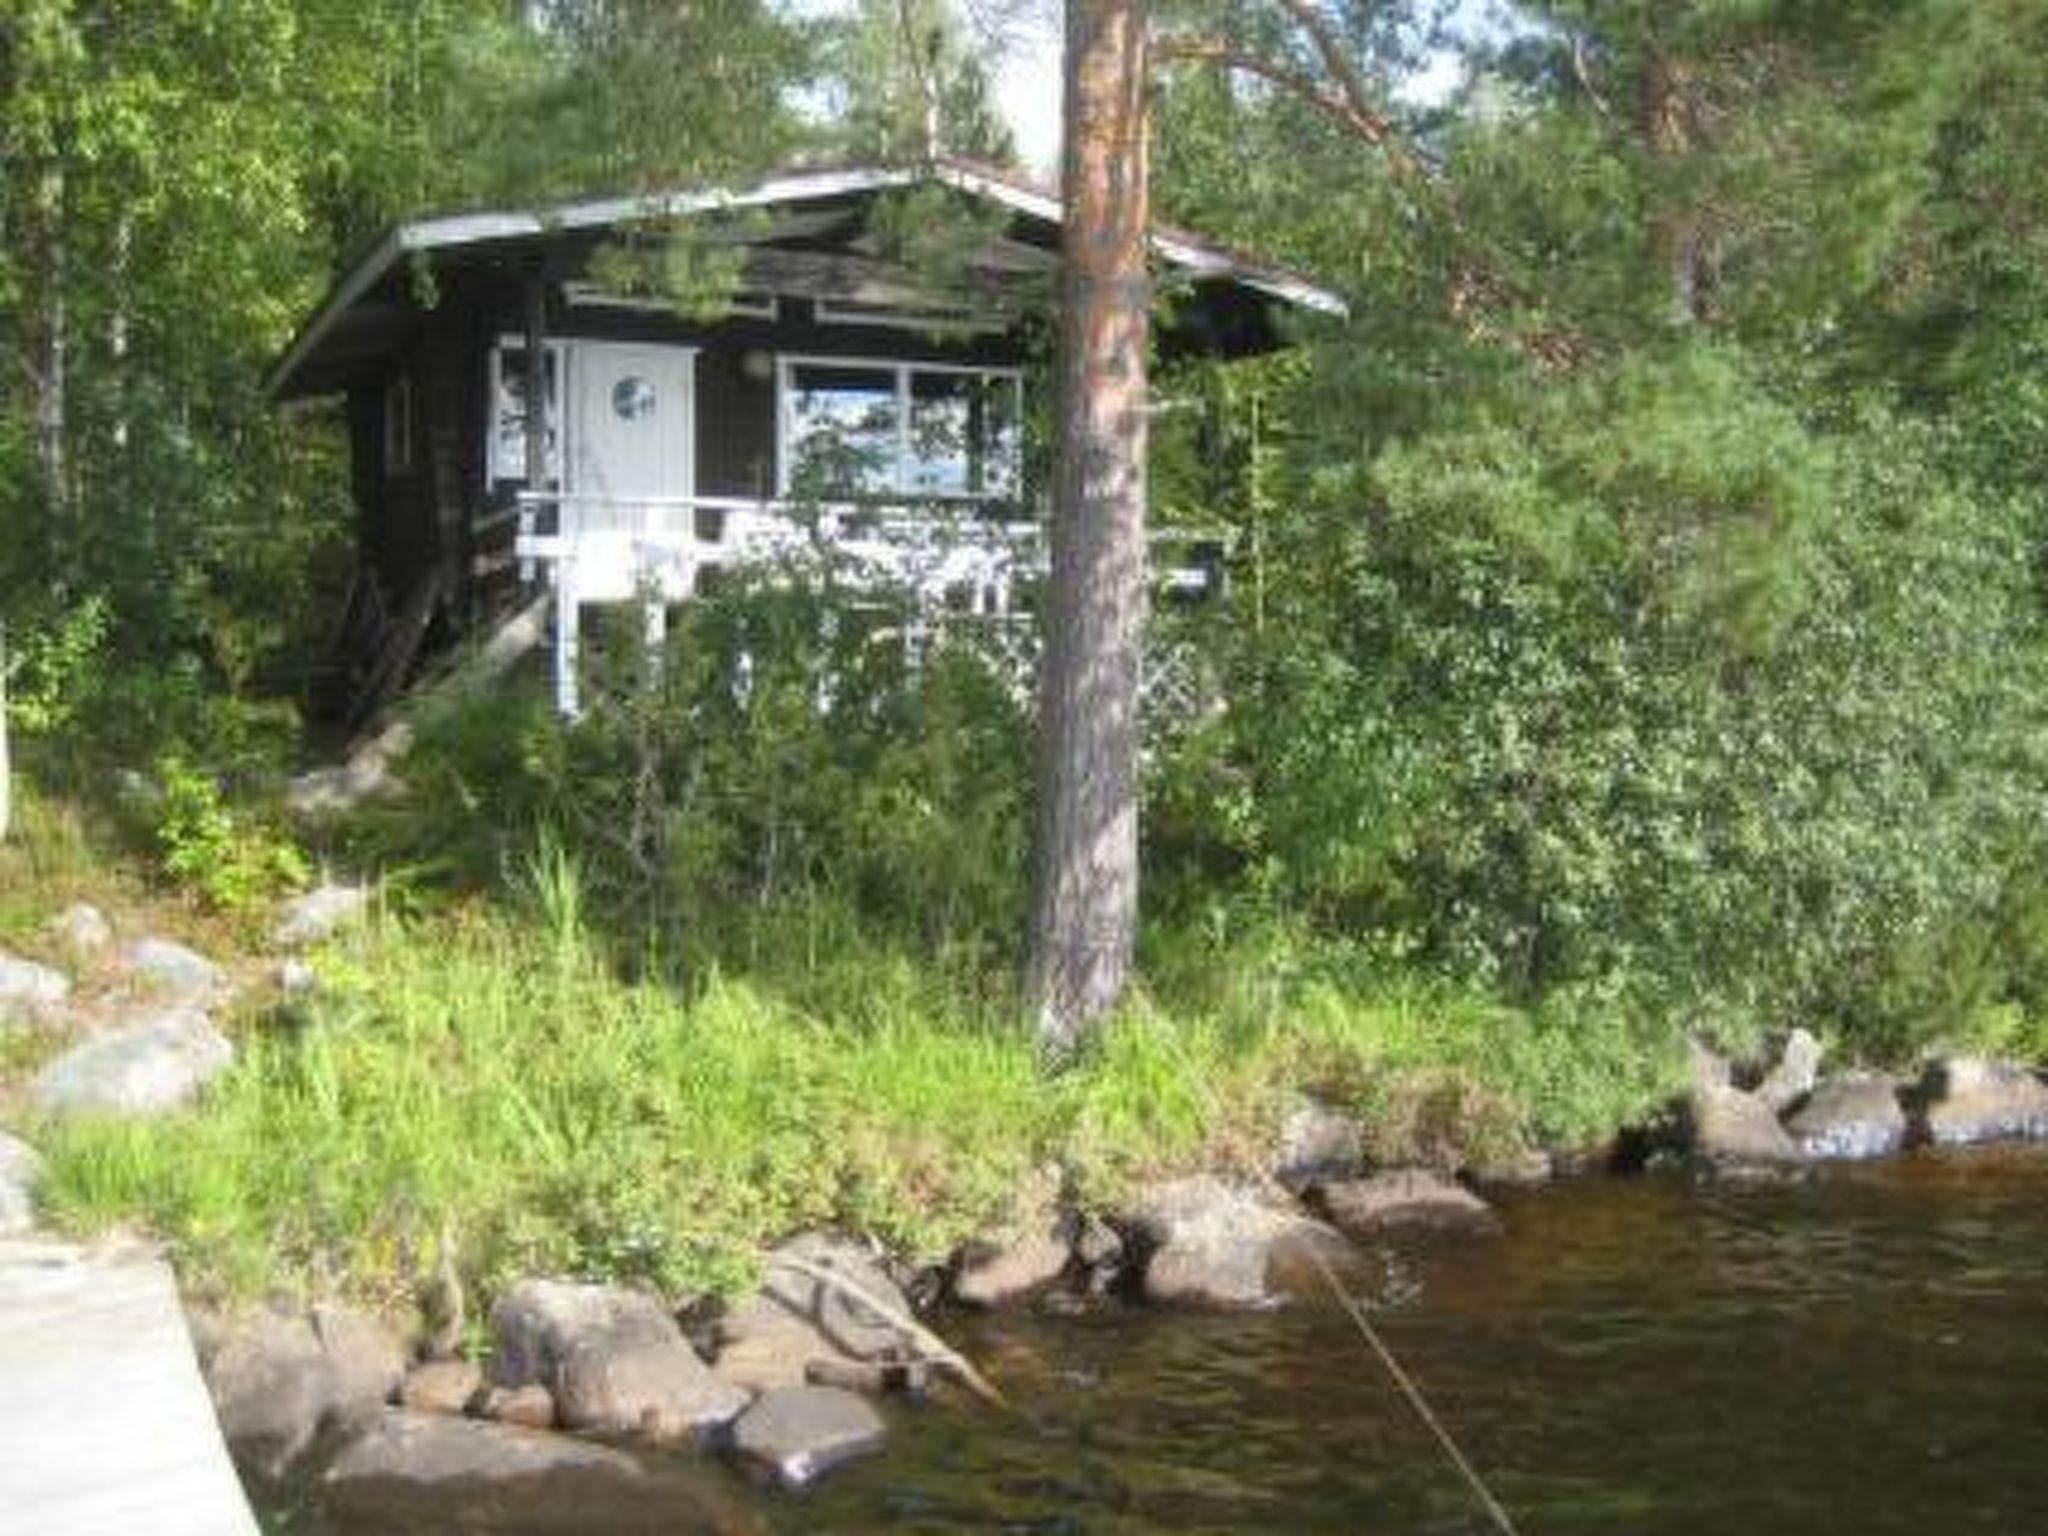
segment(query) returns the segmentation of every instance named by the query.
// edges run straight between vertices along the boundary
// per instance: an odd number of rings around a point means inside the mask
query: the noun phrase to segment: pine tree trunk
[[[1052,565],[1041,689],[1036,866],[1027,990],[1045,1044],[1063,1051],[1120,997],[1130,974],[1136,929],[1138,888],[1138,701],[1145,606],[1146,384],[1150,294],[1147,272],[1146,16],[1143,0],[1068,0],[1065,52],[1064,259],[1059,345],[1059,433],[1051,533]]]

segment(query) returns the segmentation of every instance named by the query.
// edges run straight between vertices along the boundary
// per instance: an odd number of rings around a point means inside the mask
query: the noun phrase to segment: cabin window
[[[527,362],[525,342],[508,340],[491,350],[490,368],[491,427],[487,446],[489,483],[494,486],[507,481],[523,484],[526,480]],[[559,343],[544,343],[543,377],[544,381],[546,465],[549,479],[558,485],[561,480],[561,412],[563,353]]]
[[[393,477],[409,473],[413,465],[412,431],[413,425],[412,389],[409,377],[402,375],[386,385],[383,395],[382,467],[386,475]]]
[[[987,370],[945,365],[785,358],[780,366],[782,493],[800,496],[906,496],[936,498],[997,499],[1017,495],[1021,449],[1021,376],[1013,370]]]

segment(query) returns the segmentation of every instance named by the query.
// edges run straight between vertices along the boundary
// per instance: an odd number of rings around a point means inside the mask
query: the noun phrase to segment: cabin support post
[[[567,507],[560,498],[561,487],[550,487],[547,430],[546,275],[544,261],[529,263],[522,275],[524,334],[524,478],[528,492],[538,497],[555,490],[552,524],[555,537],[565,539],[571,534]],[[580,612],[572,554],[551,562],[554,584],[553,687],[556,709],[563,719],[574,719],[580,711],[578,680]],[[567,379],[557,380],[560,399],[558,409],[567,412]]]
[[[573,556],[566,556],[554,562],[555,602],[553,680],[555,704],[558,716],[572,721],[580,712],[578,672],[580,609],[577,593]]]
[[[645,681],[650,687],[659,682],[665,665],[668,625],[667,603],[659,586],[650,580],[645,585],[642,595],[643,638],[646,662],[644,670]]]
[[[544,270],[538,263],[528,266],[523,274],[524,344],[524,466],[527,489],[538,493],[547,487],[546,386],[545,330],[546,310]]]

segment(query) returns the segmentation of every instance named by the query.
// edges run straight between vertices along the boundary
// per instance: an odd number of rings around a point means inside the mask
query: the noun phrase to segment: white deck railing
[[[578,713],[577,652],[582,604],[644,601],[650,642],[662,639],[666,606],[694,598],[705,572],[754,565],[826,566],[851,585],[904,592],[927,619],[947,614],[999,619],[1021,614],[1021,592],[1048,570],[1048,552],[1042,523],[982,518],[973,503],[918,506],[810,505],[715,496],[616,498],[581,493],[521,492],[514,549],[522,580],[544,579],[556,595],[554,674],[557,707],[567,716]],[[1164,561],[1158,573],[1168,591],[1202,592],[1214,584],[1212,568]],[[1151,535],[1154,545],[1218,541],[1216,535],[1164,529]]]

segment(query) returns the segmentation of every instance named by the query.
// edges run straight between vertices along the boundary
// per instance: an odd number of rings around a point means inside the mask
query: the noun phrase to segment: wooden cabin
[[[280,360],[269,384],[279,400],[345,395],[361,573],[350,605],[345,710],[358,723],[402,685],[418,657],[510,612],[552,600],[556,700],[576,711],[578,634],[586,606],[640,601],[656,627],[667,604],[688,601],[707,571],[827,542],[882,580],[904,582],[933,610],[1009,614],[1043,559],[1039,495],[1024,452],[1031,351],[1056,285],[1061,210],[1057,196],[976,164],[942,161],[920,167],[797,171],[739,190],[681,192],[428,218],[393,229],[353,262]],[[1335,295],[1192,237],[1159,230],[1152,238],[1162,302],[1158,338],[1163,353],[1241,357],[1280,346],[1282,310],[1342,313]],[[879,203],[943,187],[977,213],[975,238],[941,284],[876,229]],[[633,254],[674,248],[675,239],[718,269],[718,293],[699,303],[634,278]],[[1179,579],[1197,585],[1215,573],[1189,569]]]

